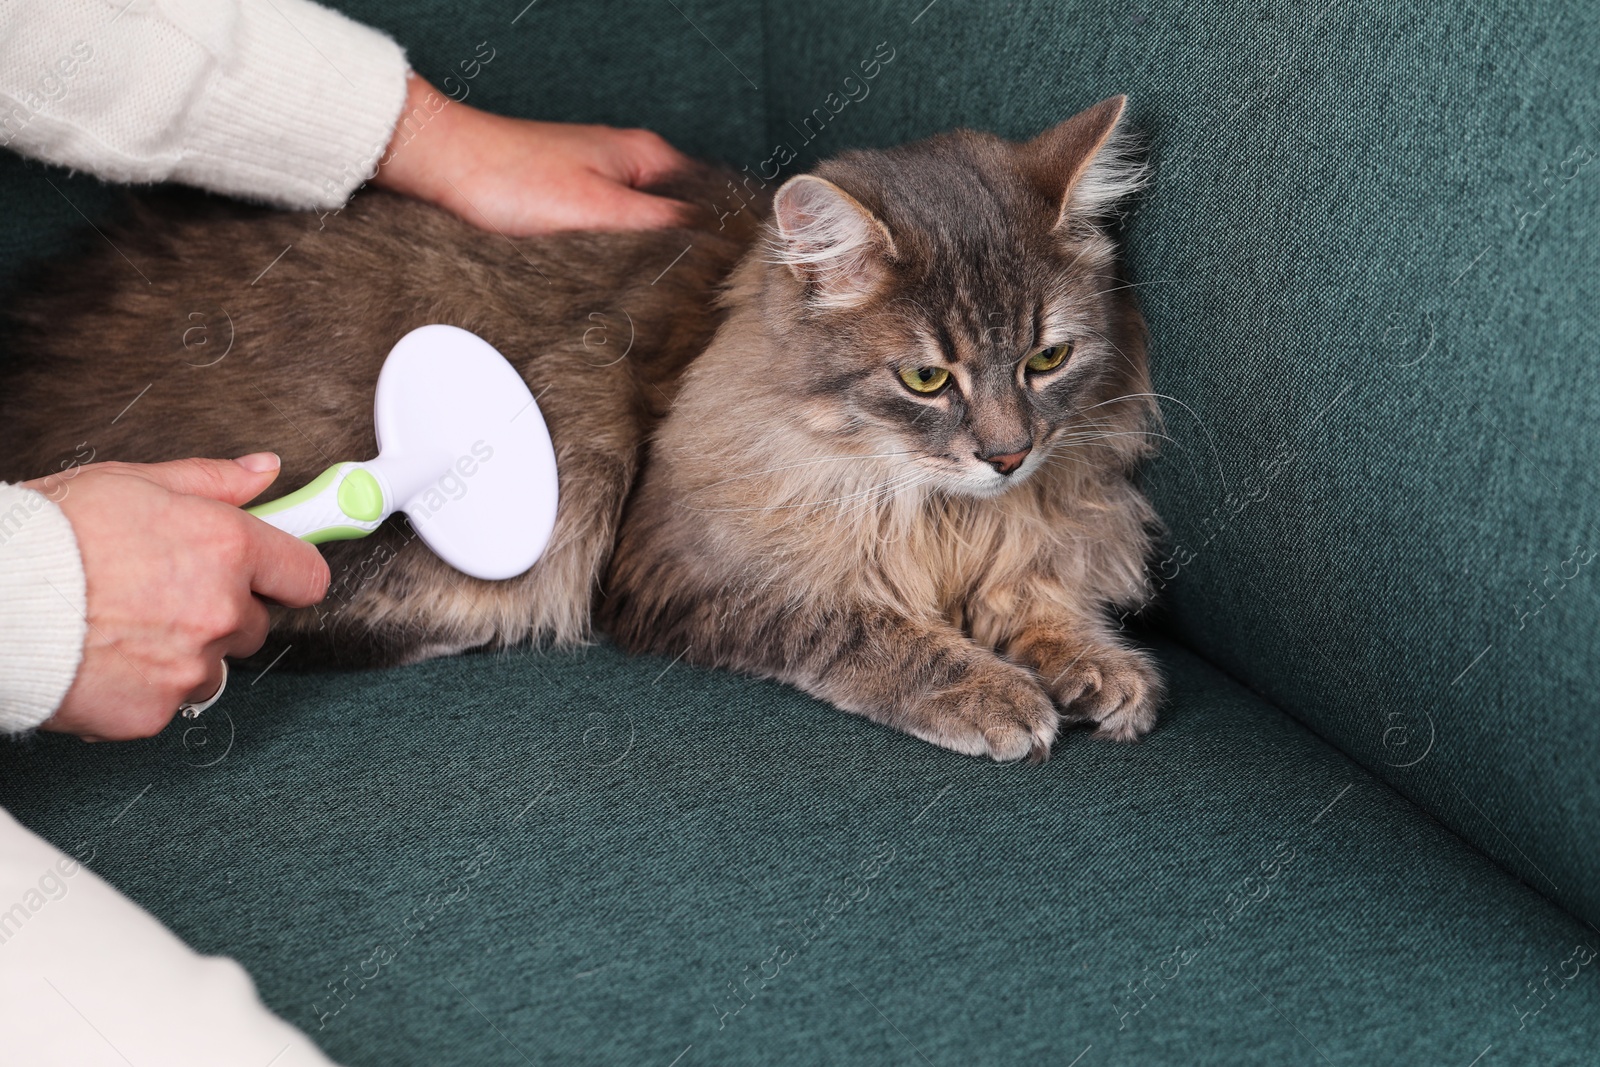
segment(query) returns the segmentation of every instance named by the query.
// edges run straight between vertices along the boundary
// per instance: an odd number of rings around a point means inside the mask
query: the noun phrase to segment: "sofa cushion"
[[[1170,438],[1147,483],[1172,533],[1162,570],[1168,632],[1306,723],[1536,887],[1600,923],[1598,648],[1600,644],[1600,373],[1593,355],[1600,340],[1600,102],[1600,6],[1572,1],[1537,8],[1508,0],[1469,5],[1178,3],[1060,7],[1049,3],[900,5],[839,2],[769,8],[769,35],[790,44],[769,51],[768,129],[788,138],[857,56],[888,40],[898,55],[871,91],[804,147],[804,161],[855,145],[887,145],[963,123],[1022,138],[1118,90],[1132,94],[1131,123],[1149,139],[1155,186],[1128,221],[1129,261],[1151,325],[1153,368]]]
[[[1491,1045],[1499,1062],[1588,1063],[1600,997],[1600,966],[1581,965],[1600,940],[1302,727],[1185,652],[1160,650],[1175,695],[1164,726],[1138,746],[1069,737],[1045,766],[1003,766],[952,754],[832,709],[785,687],[651,658],[626,658],[604,644],[575,654],[474,655],[373,674],[240,676],[200,725],[125,745],[85,745],[55,736],[0,751],[0,805],[71,852],[93,848],[92,866],[204,951],[235,954],[256,977],[266,1002],[348,1064],[619,1064],[975,1062],[1144,1063],[1469,1063]]]

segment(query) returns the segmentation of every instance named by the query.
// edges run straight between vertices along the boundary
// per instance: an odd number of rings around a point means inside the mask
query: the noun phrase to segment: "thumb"
[[[273,452],[252,453],[234,460],[190,459],[151,464],[140,464],[131,471],[175,493],[204,497],[236,506],[242,506],[265,490],[275,479],[280,468],[280,460]]]

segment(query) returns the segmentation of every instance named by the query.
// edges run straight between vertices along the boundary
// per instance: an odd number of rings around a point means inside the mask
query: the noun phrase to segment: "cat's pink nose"
[[[1031,450],[1031,444],[1018,451],[1000,454],[978,454],[978,458],[988,463],[996,470],[1003,475],[1009,475],[1021,466]]]

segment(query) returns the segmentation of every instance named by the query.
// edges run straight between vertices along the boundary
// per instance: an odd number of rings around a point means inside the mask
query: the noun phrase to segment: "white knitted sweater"
[[[338,207],[369,176],[389,140],[404,104],[407,66],[401,47],[384,35],[307,0],[0,0],[0,144],[29,156],[123,182],[179,181],[218,192],[300,209]],[[22,732],[46,720],[63,699],[78,670],[87,626],[85,579],[72,527],[60,509],[38,493],[0,483],[0,732]]]

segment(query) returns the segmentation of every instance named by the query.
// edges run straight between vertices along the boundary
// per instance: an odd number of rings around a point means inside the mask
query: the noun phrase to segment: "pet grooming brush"
[[[472,577],[493,580],[512,578],[530,569],[547,547],[557,514],[558,484],[553,444],[541,412],[523,379],[495,348],[466,330],[436,323],[410,331],[389,352],[378,379],[373,407],[379,456],[369,461],[336,463],[300,490],[248,510],[270,524],[314,544],[368,536],[396,511],[405,512],[420,539],[447,564]]]

